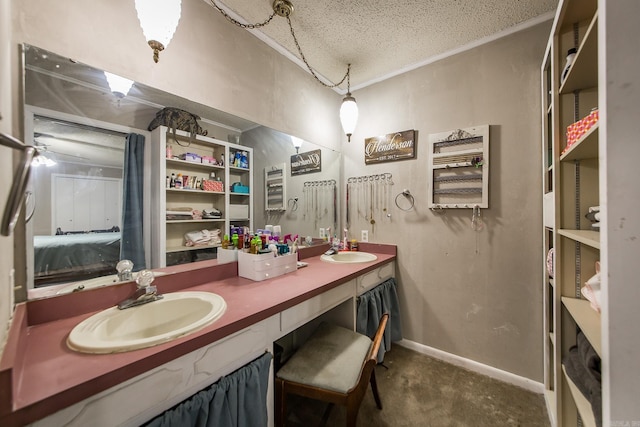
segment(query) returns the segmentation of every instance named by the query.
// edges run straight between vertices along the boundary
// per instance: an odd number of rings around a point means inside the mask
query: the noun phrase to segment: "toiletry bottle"
[[[180,173],[179,172],[175,180],[175,188],[178,189],[182,188],[182,174]]]
[[[166,158],[171,159],[173,158],[172,149],[171,145],[167,144],[166,147]]]
[[[174,188],[175,186],[175,177],[176,179],[175,173],[172,173],[170,179],[170,188]]]
[[[229,243],[229,236],[226,234],[225,234],[221,243],[221,247],[224,249],[228,249]]]
[[[241,156],[241,162],[240,167],[245,168],[245,169],[249,167],[248,164],[247,152],[246,151],[242,151]]]
[[[170,183],[171,181],[169,176],[166,176],[166,188],[170,188]]]
[[[577,51],[576,48],[570,48],[567,53],[566,61],[565,66],[562,72],[561,77],[561,84],[563,84],[567,76],[569,70],[576,56]]]
[[[220,166],[224,166],[224,154],[221,154],[220,157],[219,164]]]
[[[358,251],[359,249],[358,245],[358,241],[356,239],[352,239],[351,241],[350,250],[353,251]]]

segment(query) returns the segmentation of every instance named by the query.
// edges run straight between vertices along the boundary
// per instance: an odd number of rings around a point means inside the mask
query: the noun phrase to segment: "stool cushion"
[[[357,383],[363,364],[373,342],[366,336],[345,328],[323,322],[304,345],[295,353],[277,373],[277,377],[289,381],[313,386],[338,392],[345,393],[353,388]]]

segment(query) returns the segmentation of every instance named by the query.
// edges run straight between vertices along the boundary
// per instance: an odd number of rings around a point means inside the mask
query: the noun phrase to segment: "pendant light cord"
[[[347,86],[348,84],[347,92],[350,92],[350,64],[348,64],[346,73],[343,77],[338,83],[332,84],[327,84],[322,81],[317,75],[312,68],[306,58],[303,52],[296,36],[289,15],[286,18],[289,25],[291,34],[300,56],[307,68],[311,74],[319,83],[328,88],[334,88],[339,86],[346,80],[348,81]]]
[[[246,24],[239,21],[233,18],[225,11],[216,4],[214,0],[210,0],[210,2],[214,8],[220,12],[227,20],[235,25],[244,29],[255,29],[260,28],[269,24],[276,14],[275,10],[264,22],[253,24]]]
[[[334,88],[340,86],[347,79],[347,93],[350,93],[350,68],[351,64],[348,64],[346,73],[338,83],[332,84],[334,83],[328,84],[322,81],[310,65],[305,56],[299,43],[290,19],[290,14],[282,14],[286,12],[277,13],[275,9],[273,13],[263,22],[253,24],[243,23],[231,17],[229,14],[216,4],[215,0],[209,0],[213,7],[218,11],[230,22],[235,25],[244,29],[257,29],[265,26],[270,23],[276,14],[280,16],[286,17],[290,30],[292,36],[300,57],[310,73],[317,82],[328,88]],[[290,13],[293,9],[291,4],[291,9],[287,11]]]

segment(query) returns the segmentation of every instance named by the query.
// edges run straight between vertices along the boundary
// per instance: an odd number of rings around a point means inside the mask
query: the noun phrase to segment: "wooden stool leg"
[[[347,404],[346,423],[347,427],[356,427],[357,417],[359,409],[359,402],[358,404],[348,405]]]
[[[372,390],[376,404],[379,409],[382,409],[382,405],[378,390],[375,374],[375,367],[371,374],[370,381],[372,389]]]
[[[286,396],[284,390],[284,382],[280,379],[276,378],[275,380],[274,401],[275,406],[274,423],[276,427],[284,427],[285,423],[286,411]]]

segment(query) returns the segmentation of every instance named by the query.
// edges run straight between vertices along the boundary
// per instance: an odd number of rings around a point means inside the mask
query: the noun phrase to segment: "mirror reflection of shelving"
[[[159,163],[154,168],[152,184],[161,186],[157,190],[158,205],[152,199],[152,205],[159,207],[152,214],[155,232],[151,236],[153,250],[152,261],[155,268],[214,258],[222,238],[231,225],[252,227],[251,214],[252,198],[250,190],[252,179],[250,164],[253,149],[199,135],[193,138],[179,130],[174,137],[174,132],[164,127],[152,131],[153,154]],[[225,162],[225,159],[235,158],[235,153],[242,153],[242,160]]]
[[[285,211],[286,189],[286,163],[280,164],[265,168],[265,211]]]

